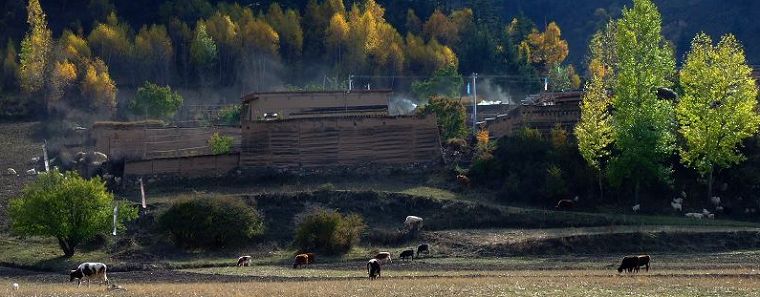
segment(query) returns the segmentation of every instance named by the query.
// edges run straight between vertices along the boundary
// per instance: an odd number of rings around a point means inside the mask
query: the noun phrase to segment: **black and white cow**
[[[250,256],[241,256],[240,258],[239,256],[237,263],[237,267],[243,267],[250,266],[252,257]]]
[[[368,274],[370,279],[374,279],[381,276],[381,267],[380,263],[376,258],[375,260],[374,258],[369,260],[367,264],[367,268]]]
[[[90,280],[94,278],[101,279],[105,285],[109,285],[109,281],[106,274],[107,270],[107,266],[103,263],[95,262],[87,262],[81,264],[75,269],[70,271],[70,282],[75,279],[77,280],[78,288],[81,284],[81,280],[86,278],[88,287],[90,284]]]

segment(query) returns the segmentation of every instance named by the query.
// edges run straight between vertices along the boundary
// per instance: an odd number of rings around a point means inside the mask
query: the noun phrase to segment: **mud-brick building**
[[[388,110],[391,91],[384,90],[362,91],[340,91],[318,92],[272,92],[251,94],[243,97],[241,120],[242,137],[240,157],[240,166],[249,169],[267,168],[290,169],[311,169],[327,167],[400,166],[418,164],[435,164],[441,160],[440,138],[435,116],[390,116]]]
[[[536,129],[541,132],[548,135],[553,127],[558,125],[568,130],[572,130],[580,119],[580,105],[582,94],[579,90],[571,92],[550,92],[533,95],[524,100],[521,105],[505,114],[493,118],[489,118],[482,122],[482,126],[488,129],[491,137],[496,138],[513,135],[524,128]]]

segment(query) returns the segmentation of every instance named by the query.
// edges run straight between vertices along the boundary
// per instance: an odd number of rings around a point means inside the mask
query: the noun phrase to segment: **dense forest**
[[[145,0],[125,1],[101,0],[40,1],[44,22],[51,35],[47,44],[51,62],[45,68],[45,82],[30,87],[20,84],[16,78],[22,39],[29,30],[26,0],[9,0],[0,5],[4,13],[0,17],[0,61],[3,65],[1,94],[6,97],[2,105],[6,117],[28,114],[29,108],[10,103],[15,93],[35,94],[42,101],[83,107],[114,108],[119,103],[117,90],[134,90],[148,82],[184,89],[228,90],[224,96],[214,91],[199,94],[200,103],[230,102],[241,94],[253,91],[292,89],[343,89],[351,83],[354,87],[391,88],[404,93],[414,83],[452,66],[461,76],[476,73],[493,75],[488,83],[506,91],[514,99],[542,88],[542,77],[549,77],[549,87],[554,90],[579,88],[581,76],[586,76],[587,45],[591,35],[619,13],[627,1],[572,1],[510,1],[476,0],[457,1],[393,0],[363,1],[318,0],[262,1],[212,1],[208,0],[174,1]],[[680,61],[696,31],[703,30],[714,37],[731,31],[741,40],[752,45],[754,26],[749,17],[735,17],[743,13],[752,13],[758,5],[751,1],[736,3],[727,10],[718,0],[662,1],[663,33],[676,49],[676,56]],[[754,47],[747,47],[748,61],[754,61]]]

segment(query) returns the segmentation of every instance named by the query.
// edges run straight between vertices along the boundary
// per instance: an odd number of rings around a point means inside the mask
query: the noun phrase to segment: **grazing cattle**
[[[367,267],[368,275],[371,280],[381,276],[381,267],[380,262],[376,259],[370,259],[367,264]]]
[[[414,258],[414,250],[412,249],[408,249],[403,251],[402,251],[399,256],[400,259],[410,258],[412,261]]]
[[[391,254],[388,252],[380,252],[374,256],[374,259],[376,259],[380,261],[382,261],[383,264],[388,263],[392,263]]]
[[[465,175],[460,175],[457,175],[457,182],[464,188],[470,188],[471,184],[471,182],[469,178]]]
[[[430,251],[429,250],[429,245],[427,244],[420,244],[417,249],[417,258],[419,258],[420,254],[424,252],[425,254],[429,255]]]
[[[555,209],[560,210],[571,210],[574,208],[575,204],[576,203],[572,200],[568,199],[562,199],[561,201],[560,199],[555,207]]]
[[[250,266],[251,262],[251,256],[241,256],[240,258],[239,256],[237,263],[237,267],[239,267]]]
[[[308,255],[304,254],[298,254],[300,255],[296,255],[294,260],[293,267],[294,269],[300,267],[306,266],[309,264]]]
[[[621,274],[625,269],[627,272],[631,272],[637,267],[638,263],[638,257],[636,256],[625,256],[622,261],[620,266],[619,266],[617,270]]]
[[[307,259],[308,264],[314,264],[316,259],[314,253],[305,253],[305,256],[306,254],[308,258]]]
[[[407,228],[412,229],[421,229],[423,224],[423,220],[421,217],[413,216],[407,216],[404,223]]]
[[[106,274],[107,268],[106,264],[95,262],[88,262],[80,264],[76,269],[70,271],[70,282],[77,278],[77,283],[79,287],[83,278],[86,278],[88,287],[90,286],[90,280],[93,278],[98,278],[102,280],[105,285],[109,285],[109,281]]]
[[[635,268],[633,269],[637,272],[639,272],[639,267],[644,266],[645,266],[646,271],[648,272],[650,267],[650,263],[651,257],[648,255],[640,255],[636,257],[637,259],[637,263]]]

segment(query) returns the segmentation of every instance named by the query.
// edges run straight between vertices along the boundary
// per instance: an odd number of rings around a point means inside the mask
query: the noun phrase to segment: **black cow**
[[[75,269],[71,270],[70,275],[70,282],[76,279],[79,287],[83,278],[86,278],[88,287],[90,286],[90,280],[93,278],[100,278],[106,286],[110,283],[106,275],[107,267],[105,264],[97,262],[87,262],[81,264]]]
[[[414,250],[410,249],[409,249],[402,251],[399,256],[401,260],[402,259],[409,258],[412,260],[414,259]]]
[[[571,210],[574,208],[575,204],[576,203],[572,200],[568,199],[562,199],[561,201],[560,199],[555,207],[555,209],[560,210]]]
[[[370,259],[367,264],[367,269],[369,277],[371,280],[381,276],[381,267],[380,262],[376,259]]]
[[[429,250],[429,245],[427,244],[420,244],[417,249],[417,258],[419,258],[420,254],[424,252],[425,254],[429,255],[430,251]]]
[[[625,270],[630,273],[631,272],[633,272],[634,268],[636,268],[638,264],[638,257],[636,256],[625,256],[622,261],[620,266],[619,266],[617,270],[620,274],[621,273]]]

